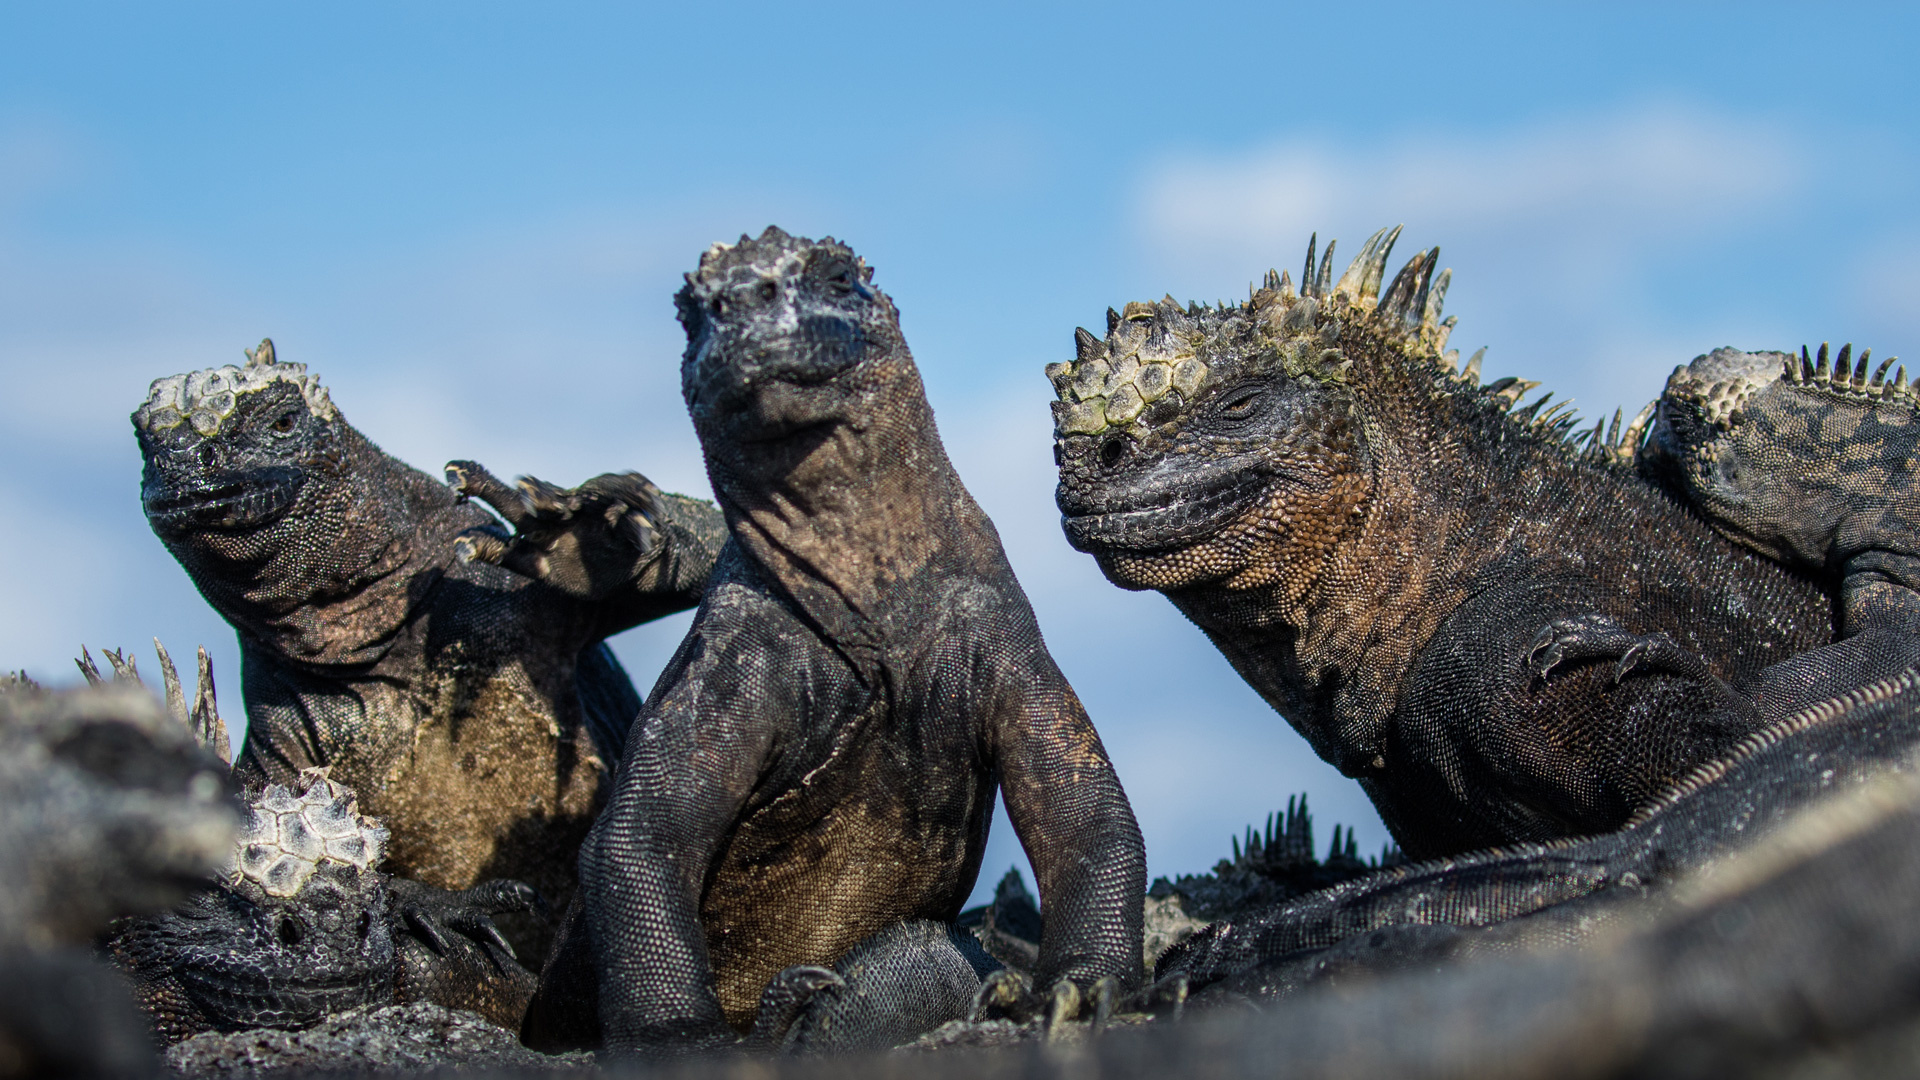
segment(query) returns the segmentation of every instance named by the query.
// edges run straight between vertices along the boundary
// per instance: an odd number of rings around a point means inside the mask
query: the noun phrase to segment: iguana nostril
[[[302,929],[292,917],[282,917],[278,925],[277,936],[282,944],[291,947],[297,945],[303,937]]]
[[[778,291],[778,286],[774,281],[768,280],[761,283],[758,288],[759,299],[764,302],[770,302],[776,298]]]
[[[1129,439],[1124,436],[1112,436],[1102,442],[1098,452],[1098,457],[1102,466],[1111,468],[1116,465],[1127,455]]]

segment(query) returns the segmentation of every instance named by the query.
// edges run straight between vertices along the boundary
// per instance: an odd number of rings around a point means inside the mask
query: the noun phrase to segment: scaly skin
[[[1825,343],[1815,355],[1718,349],[1673,372],[1639,462],[1643,472],[1679,490],[1728,539],[1829,581],[1839,599],[1838,641],[1754,686],[1763,707],[1778,712],[1891,676],[1920,662],[1920,488],[1914,481],[1913,461],[1920,450],[1920,403],[1901,370],[1887,378],[1888,359],[1870,374],[1867,351],[1852,365],[1850,345],[1831,361]]]
[[[1815,582],[1729,544],[1674,500],[1616,463],[1621,451],[1597,439],[1584,450],[1564,436],[1573,420],[1512,405],[1530,385],[1513,379],[1477,386],[1478,358],[1458,374],[1439,309],[1449,275],[1433,276],[1437,251],[1419,253],[1378,298],[1391,236],[1382,230],[1337,283],[1328,260],[1309,267],[1303,289],[1272,273],[1245,305],[1214,308],[1135,303],[1110,315],[1106,341],[1080,330],[1077,362],[1054,366],[1060,505],[1069,542],[1092,555],[1116,585],[1163,591],[1327,761],[1360,780],[1403,850],[1414,859],[1615,829],[1665,785],[1769,719],[1735,689],[1770,665],[1830,640],[1830,602]]]
[[[499,876],[527,881],[560,905],[575,888],[575,853],[597,811],[639,699],[601,639],[613,632],[697,603],[719,541],[717,511],[704,503],[661,496],[638,477],[604,477],[575,493],[530,484],[543,498],[514,517],[540,532],[524,540],[505,536],[488,514],[438,482],[384,454],[344,420],[302,366],[277,363],[268,342],[246,364],[159,380],[134,420],[145,462],[142,494],[150,525],[240,637],[249,735],[235,774],[246,785],[292,784],[307,767],[329,767],[392,832],[388,868],[400,875],[456,891]],[[544,956],[551,931],[537,919],[520,918],[502,923],[523,956]],[[512,549],[520,573],[487,563]],[[527,580],[558,566],[557,583]]]
[[[548,971],[527,1028],[529,1045],[552,1045],[560,1028],[592,1019],[559,976],[571,946],[590,956],[600,1035],[611,1050],[657,1054],[731,1046],[748,1029],[768,981],[793,965],[828,967],[862,941],[909,919],[951,923],[976,879],[998,788],[1035,869],[1045,906],[1036,982],[1043,987],[1135,982],[1140,970],[1144,860],[1139,831],[1096,732],[1048,653],[991,525],[949,465],[891,302],[869,283],[871,272],[843,244],[796,239],[772,228],[758,239],[709,250],[677,299],[689,340],[682,385],[731,534],[692,628],[636,722],[614,797],[581,855],[586,906]]]
[[[1796,712],[1695,773],[1619,832],[1575,842],[1465,857],[1396,871],[1214,928],[1198,938],[1168,966],[1235,992],[1259,995],[1286,992],[1349,967],[1405,964],[1484,945],[1485,935],[1391,933],[1369,944],[1354,935],[1396,927],[1485,927],[1517,919],[1501,932],[1516,937],[1582,937],[1609,918],[1640,906],[1620,896],[1663,891],[1674,879],[1761,842],[1781,822],[1839,787],[1868,782],[1881,771],[1907,769],[1920,738],[1913,710],[1892,705],[1912,698],[1912,670],[1920,655],[1914,610],[1915,488],[1910,468],[1920,406],[1901,375],[1868,374],[1867,357],[1848,367],[1849,348],[1830,366],[1824,345],[1818,356],[1719,349],[1675,370],[1657,407],[1648,442],[1636,452],[1640,470],[1679,491],[1717,528],[1742,545],[1837,581],[1843,608],[1840,640],[1769,667],[1752,684],[1764,712]]]

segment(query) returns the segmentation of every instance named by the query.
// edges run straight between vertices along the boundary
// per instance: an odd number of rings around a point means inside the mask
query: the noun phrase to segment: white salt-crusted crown
[[[148,399],[134,415],[134,422],[144,431],[165,431],[188,423],[201,437],[212,437],[236,409],[239,396],[260,391],[282,381],[297,385],[310,412],[325,421],[337,418],[326,389],[321,386],[318,376],[307,374],[305,364],[277,362],[272,341],[265,338],[257,349],[246,350],[247,362],[244,366],[229,365],[165,377],[151,382]]]
[[[238,841],[227,879],[234,888],[254,898],[289,898],[298,893],[321,865],[346,865],[369,873],[383,860],[388,831],[375,820],[359,815],[353,790],[328,779],[324,769],[303,770],[300,779],[306,790],[298,796],[282,785],[269,785],[251,805],[249,820]]]

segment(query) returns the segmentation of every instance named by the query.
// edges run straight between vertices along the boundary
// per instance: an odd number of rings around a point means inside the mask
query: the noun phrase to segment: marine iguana
[[[1816,357],[1804,346],[1798,355],[1719,348],[1674,371],[1658,404],[1655,421],[1637,459],[1642,472],[1679,490],[1715,527],[1735,542],[1826,580],[1838,599],[1837,643],[1783,666],[1752,689],[1764,708],[1779,712],[1898,673],[1920,661],[1920,492],[1912,466],[1920,446],[1920,397],[1889,357],[1869,374],[1870,352],[1864,349],[1854,363],[1850,344],[1833,357],[1823,342]]]
[[[91,939],[116,917],[146,913],[178,902],[216,870],[231,851],[237,822],[218,763],[146,693],[122,686],[48,692],[23,677],[0,678],[0,1076],[130,1076],[151,1074],[156,1064],[145,1024],[121,977],[91,956]]]
[[[1728,543],[1679,503],[1617,464],[1622,435],[1578,445],[1561,405],[1512,407],[1532,384],[1509,378],[1478,386],[1479,354],[1460,370],[1440,310],[1451,272],[1435,273],[1438,250],[1419,252],[1379,294],[1395,230],[1377,232],[1336,282],[1329,251],[1316,265],[1311,242],[1301,287],[1272,272],[1244,305],[1131,304],[1109,315],[1106,340],[1077,330],[1078,359],[1047,369],[1056,389],[1057,499],[1069,543],[1092,554],[1116,585],[1163,591],[1324,758],[1361,782],[1401,847],[1416,858],[1615,829],[1684,770],[1728,748],[1767,719],[1735,687],[1771,664],[1830,640],[1831,604],[1817,583]]]
[[[570,492],[531,480],[518,500],[477,466],[454,470],[527,533],[512,537],[461,495],[383,453],[347,422],[305,365],[281,363],[267,340],[239,367],[220,367],[156,380],[133,420],[145,462],[141,496],[151,527],[239,636],[249,723],[236,777],[249,785],[294,784],[304,769],[324,766],[393,832],[387,862],[391,872],[441,888],[463,889],[495,876],[525,880],[562,905],[574,891],[574,855],[598,808],[640,699],[601,638],[697,602],[721,536],[717,510],[699,501],[659,493],[636,475],[602,476]],[[542,957],[551,931],[539,920],[519,917],[502,924],[525,956]],[[488,564],[507,558],[522,574]]]
[[[1049,655],[992,527],[949,464],[890,298],[871,285],[871,270],[843,243],[800,239],[771,227],[758,238],[710,248],[675,300],[688,337],[682,385],[730,533],[692,627],[634,725],[613,797],[581,853],[584,911],[557,948],[526,1027],[530,1046],[598,1035],[609,1050],[658,1054],[732,1046],[754,1021],[762,989],[785,971],[817,971],[904,921],[953,922],[977,875],[998,787],[1037,875],[1045,915],[1035,983],[1063,996],[1139,978],[1144,858],[1140,833],[1096,731]],[[574,953],[592,960],[586,987],[559,977]],[[929,1028],[951,1018],[926,1001],[919,1021]],[[598,1033],[578,1001],[597,992]]]
[[[1237,967],[1239,987],[1267,994],[1343,964],[1390,964],[1458,949],[1449,935],[1387,935],[1378,946],[1349,946],[1333,965],[1307,952],[1394,924],[1482,926],[1529,914],[1538,924],[1592,923],[1612,892],[1654,889],[1752,843],[1835,785],[1863,782],[1882,770],[1906,768],[1920,743],[1920,718],[1876,702],[1910,696],[1920,649],[1915,563],[1913,452],[1920,402],[1901,371],[1887,380],[1888,361],[1869,377],[1866,354],[1853,366],[1845,348],[1830,366],[1825,345],[1817,356],[1719,349],[1675,370],[1655,408],[1655,423],[1635,458],[1643,472],[1681,491],[1711,523],[1736,542],[1839,582],[1841,639],[1766,668],[1752,683],[1765,711],[1803,710],[1745,740],[1730,756],[1710,762],[1641,813],[1622,832],[1575,843],[1474,856],[1382,876],[1208,931],[1170,963],[1203,983]]]
[[[490,915],[533,910],[540,898],[528,885],[500,879],[455,893],[378,872],[389,834],[381,824],[359,814],[353,791],[329,779],[325,769],[308,769],[293,789],[273,783],[245,794],[247,821],[227,855],[223,869],[184,901],[154,915],[120,920],[102,940],[102,949],[134,980],[136,998],[162,1041],[170,1043],[210,1030],[308,1027],[345,1010],[374,1004],[427,1002],[475,1011],[501,1027],[517,1028],[537,979],[517,962]],[[166,648],[154,639],[168,711],[224,767],[231,754],[227,726],[220,715],[209,656],[201,648],[192,707]],[[115,685],[146,688],[134,657],[123,650],[103,650]],[[77,664],[90,685],[109,684],[85,649]]]

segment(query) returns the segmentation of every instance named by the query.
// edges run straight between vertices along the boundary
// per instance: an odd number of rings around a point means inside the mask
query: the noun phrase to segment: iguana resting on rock
[[[1920,743],[1920,722],[1913,714],[1871,705],[1883,680],[1909,678],[1920,655],[1914,509],[1920,493],[1911,471],[1920,403],[1902,373],[1868,375],[1866,357],[1848,368],[1849,349],[1830,367],[1824,345],[1818,357],[1721,349],[1675,371],[1660,402],[1647,444],[1637,452],[1641,469],[1678,489],[1733,540],[1840,583],[1842,639],[1761,671],[1752,685],[1767,710],[1804,710],[1746,739],[1731,755],[1705,765],[1615,834],[1578,842],[1448,860],[1363,881],[1203,933],[1165,968],[1187,970],[1197,985],[1258,964],[1259,972],[1235,977],[1242,990],[1270,993],[1328,968],[1326,959],[1301,953],[1395,924],[1482,926],[1537,912],[1534,922],[1568,925],[1592,920],[1607,891],[1622,884],[1656,890],[1678,874],[1700,870],[1761,836],[1836,785],[1861,782],[1886,768],[1904,768]],[[1383,948],[1349,947],[1336,964],[1398,962],[1414,942],[1429,955],[1457,948],[1446,934],[1383,939]]]
[[[786,969],[818,972],[904,922],[952,923],[977,876],[998,787],[1038,877],[1045,919],[1035,983],[1070,999],[1107,981],[1128,985],[1139,978],[1144,861],[1140,833],[1095,730],[1047,651],[993,529],[948,462],[890,299],[869,284],[871,271],[843,244],[794,238],[772,227],[757,239],[709,249],[676,299],[689,342],[682,370],[684,391],[731,534],[691,629],[635,724],[613,798],[581,854],[585,910],[549,967],[527,1028],[529,1045],[550,1045],[593,1020],[572,995],[597,990],[599,1031],[609,1049],[658,1053],[729,1046],[754,1023],[763,989]],[[571,949],[590,959],[596,977],[585,987],[560,985]],[[917,1021],[930,1028],[952,1017],[927,1000]]]
[[[1915,455],[1920,452],[1920,401],[1901,368],[1888,378],[1891,357],[1869,374],[1870,352],[1863,350],[1853,364],[1850,345],[1830,361],[1825,343],[1815,357],[1804,347],[1799,355],[1720,348],[1675,370],[1657,407],[1656,420],[1637,459],[1643,472],[1675,487],[1730,540],[1832,583],[1838,602],[1838,642],[1754,687],[1756,696],[1773,711],[1841,693],[1920,663],[1920,484],[1915,484]]]
[[[536,978],[517,963],[489,916],[532,909],[539,898],[530,887],[514,881],[493,881],[456,893],[380,873],[388,830],[358,813],[353,791],[328,779],[324,769],[308,769],[292,789],[275,784],[246,793],[247,823],[226,855],[225,866],[204,887],[165,912],[119,921],[103,940],[104,951],[134,979],[136,996],[161,1040],[170,1043],[210,1030],[309,1027],[336,1013],[367,1005],[426,1002],[478,1012],[493,1023],[517,1030]],[[169,711],[221,762],[230,756],[228,730],[218,710],[209,657],[200,649],[197,684],[191,710],[170,656],[155,639]],[[114,685],[145,687],[132,655],[106,650]],[[93,686],[108,682],[85,650],[79,668]]]
[[[436,481],[386,455],[348,424],[304,365],[278,363],[269,341],[245,363],[158,379],[133,419],[145,461],[142,496],[150,525],[240,637],[249,734],[235,773],[244,783],[293,785],[304,769],[324,766],[393,832],[387,862],[393,872],[442,888],[465,889],[486,878],[516,877],[564,905],[574,888],[574,854],[602,801],[608,773],[640,701],[601,638],[697,602],[720,540],[718,513],[709,504],[660,493],[637,475],[602,476],[570,492],[532,481],[517,495],[475,467],[454,472],[508,514],[522,535],[506,538],[488,514]],[[538,959],[550,932],[537,919],[504,922],[523,954]],[[520,574],[487,563],[504,559]]]
[[[225,786],[224,769],[146,693],[123,686],[50,693],[23,678],[0,678],[0,1076],[147,1076],[156,1064],[146,1026],[117,973],[93,959],[88,944],[115,917],[147,913],[181,901],[230,856],[237,820]]]
[[[1439,317],[1449,273],[1434,274],[1438,251],[1420,252],[1379,294],[1394,231],[1375,234],[1339,281],[1311,249],[1301,287],[1273,273],[1245,304],[1210,307],[1133,303],[1110,315],[1106,341],[1078,330],[1078,360],[1054,366],[1058,497],[1067,537],[1121,587],[1162,590],[1326,760],[1360,780],[1401,847],[1416,858],[1615,829],[1687,769],[1723,751],[1767,719],[1734,686],[1832,636],[1831,604],[1816,583],[1728,543],[1681,505],[1615,462],[1628,439],[1567,440],[1572,417],[1512,404],[1532,385],[1512,378],[1478,386],[1478,356],[1460,372],[1445,342],[1453,320]]]

